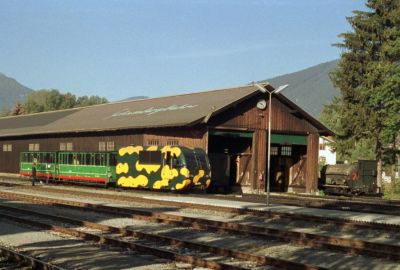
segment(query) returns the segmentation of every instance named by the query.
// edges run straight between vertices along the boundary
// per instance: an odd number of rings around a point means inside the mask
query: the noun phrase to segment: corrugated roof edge
[[[84,108],[89,107],[91,106],[86,106],[84,107],[80,107],[65,109],[53,111],[49,111],[34,113],[29,114],[13,115],[8,116],[0,117],[0,120],[3,119],[17,118],[33,116],[40,115],[55,113],[57,113],[69,111],[78,111],[83,109]],[[97,105],[91,105],[94,106],[102,105],[104,104],[99,104]]]
[[[165,98],[175,97],[188,95],[199,94],[214,92],[228,90],[228,89],[241,88],[249,87],[252,85],[242,85],[240,86],[227,87],[220,89],[216,89],[200,91],[195,92],[178,94],[174,95],[166,96],[155,97],[151,98],[152,97],[142,99],[130,100],[118,101],[99,104],[87,106],[73,108],[57,110],[55,111],[51,111],[41,112],[29,114],[25,114],[13,116],[5,116],[0,118],[0,119],[11,118],[19,117],[36,115],[61,112],[76,110],[80,110],[91,107],[104,106],[115,104],[128,103],[133,103],[145,100],[153,100]],[[263,85],[272,87],[268,82],[264,82]]]

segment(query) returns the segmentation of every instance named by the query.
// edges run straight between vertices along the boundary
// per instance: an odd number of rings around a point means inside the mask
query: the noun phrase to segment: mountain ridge
[[[23,85],[13,78],[7,76],[0,72],[0,113],[1,111],[5,112],[8,111],[13,107],[16,102],[20,101],[24,101],[28,94],[33,93],[31,92],[35,91]]]
[[[271,84],[275,87],[279,87],[280,85],[289,84],[289,87],[281,93],[298,105],[309,114],[318,119],[323,109],[324,105],[329,104],[332,100],[332,99],[340,94],[339,90],[334,87],[328,75],[337,67],[339,60],[328,61],[305,69],[271,78],[260,82],[267,82]]]

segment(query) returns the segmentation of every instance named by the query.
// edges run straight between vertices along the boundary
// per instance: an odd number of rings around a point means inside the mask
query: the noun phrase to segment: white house
[[[327,165],[331,165],[336,164],[336,153],[328,144],[333,142],[333,139],[328,137],[321,136],[319,139],[319,163],[322,164]]]

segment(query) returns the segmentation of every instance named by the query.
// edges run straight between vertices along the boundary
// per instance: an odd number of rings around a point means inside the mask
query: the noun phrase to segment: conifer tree
[[[330,110],[335,110],[340,116],[340,132],[338,136],[337,151],[342,152],[351,151],[356,142],[364,140],[371,142],[370,146],[374,151],[378,166],[377,174],[379,188],[381,184],[382,162],[384,156],[399,136],[400,124],[400,0],[368,0],[366,4],[368,11],[354,11],[352,17],[347,18],[354,31],[341,34],[342,43],[335,45],[342,49],[341,58],[337,69],[330,75],[335,86],[340,89],[341,95],[330,106]]]

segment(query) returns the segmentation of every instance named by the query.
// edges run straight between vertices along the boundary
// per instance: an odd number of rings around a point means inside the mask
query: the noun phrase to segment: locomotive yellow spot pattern
[[[126,187],[134,187],[132,188],[141,187],[146,187],[148,183],[148,179],[147,177],[143,175],[140,175],[136,177],[135,178],[131,176],[127,177],[120,177],[118,180],[118,185]]]
[[[171,168],[167,165],[165,165],[162,170],[161,173],[161,177],[162,179],[166,179],[170,180],[178,176],[179,175],[177,170],[175,169],[169,169]]]
[[[116,172],[117,174],[128,173],[129,169],[129,167],[128,163],[118,163],[116,167]]]
[[[138,160],[136,163],[136,168],[138,172],[143,171],[141,170],[146,170],[147,174],[149,174],[153,172],[157,172],[161,167],[161,165],[155,164],[157,165],[141,164],[140,164]]]
[[[178,190],[184,189],[185,188],[190,185],[191,181],[189,179],[185,179],[185,180],[182,181],[184,182],[176,184],[175,188]]]
[[[150,151],[157,151],[158,150],[158,146],[150,146],[145,150]]]
[[[161,176],[162,180],[159,180],[154,183],[153,188],[156,189],[160,189],[161,187],[165,187],[169,185],[169,181],[179,175],[177,170],[175,169],[169,169],[171,168],[167,165],[164,165],[161,171]]]
[[[153,189],[161,189],[163,187],[167,187],[169,184],[169,179],[162,179],[164,180],[159,180],[154,183],[153,185]]]
[[[180,156],[182,152],[180,148],[177,147],[165,146],[161,149],[161,153],[166,154],[166,152],[171,152],[171,155],[176,155],[174,156],[178,157]]]
[[[134,153],[136,154],[140,154],[138,153],[143,150],[143,147],[141,146],[135,146],[137,147],[131,146],[127,146],[129,147],[121,148],[119,151],[119,155],[121,156],[125,156],[123,155],[128,154],[130,155]]]
[[[211,180],[212,179],[207,179],[206,182],[206,188],[208,188],[210,186]]]
[[[190,175],[190,171],[186,168],[185,167],[180,169],[180,174],[185,177],[188,178]]]
[[[194,175],[193,182],[196,185],[200,185],[201,183],[199,182],[201,177],[203,177],[205,175],[205,171],[203,170],[199,170],[198,174],[195,177]]]

